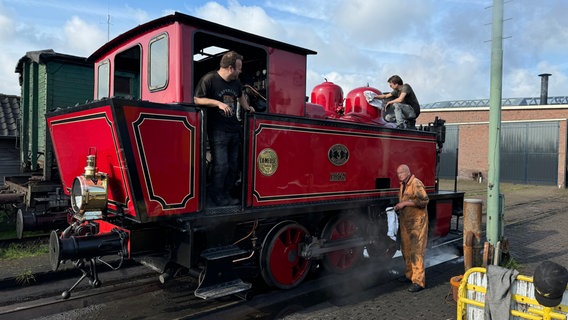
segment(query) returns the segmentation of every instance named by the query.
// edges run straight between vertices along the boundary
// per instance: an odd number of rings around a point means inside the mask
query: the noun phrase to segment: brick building
[[[518,183],[558,185],[560,187],[566,187],[567,165],[566,151],[567,143],[568,97],[547,97],[548,104],[542,106],[539,98],[504,99],[502,104],[501,121],[501,160],[500,173],[501,181]],[[458,179],[474,179],[480,177],[487,177],[488,167],[489,117],[488,100],[470,100],[466,101],[443,102],[422,106],[422,111],[416,123],[426,125],[437,117],[446,120],[447,130],[445,149],[442,156],[440,177],[451,178],[457,175]]]

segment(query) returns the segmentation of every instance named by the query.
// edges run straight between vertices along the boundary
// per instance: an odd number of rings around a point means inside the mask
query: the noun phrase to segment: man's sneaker
[[[406,120],[406,128],[409,129],[416,130],[416,120],[414,119],[409,119],[411,120]]]
[[[424,288],[419,285],[415,283],[413,283],[408,289],[409,292],[414,292],[412,293],[418,292],[424,289]]]

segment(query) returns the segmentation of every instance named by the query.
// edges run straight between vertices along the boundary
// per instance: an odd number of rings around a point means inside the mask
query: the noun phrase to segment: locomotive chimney
[[[548,79],[551,74],[547,73],[539,74],[540,78],[541,76],[541,88],[540,101],[540,105],[547,105],[548,95]]]

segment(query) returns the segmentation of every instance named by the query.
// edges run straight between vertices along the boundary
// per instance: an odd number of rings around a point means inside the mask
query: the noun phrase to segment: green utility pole
[[[499,250],[498,243],[502,238],[503,234],[503,213],[501,209],[499,196],[500,194],[500,153],[501,131],[501,116],[503,51],[502,47],[503,33],[503,0],[493,0],[491,67],[490,94],[490,103],[488,159],[487,212],[486,233],[487,241],[492,245],[495,250]]]

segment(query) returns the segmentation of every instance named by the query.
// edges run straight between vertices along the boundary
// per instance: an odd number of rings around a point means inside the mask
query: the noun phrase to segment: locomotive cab
[[[95,99],[102,99],[108,97],[124,97],[160,103],[192,104],[193,92],[198,81],[207,72],[218,69],[221,55],[231,49],[244,56],[243,67],[240,79],[245,88],[250,88],[249,93],[259,96],[264,103],[252,103],[256,110],[288,115],[305,116],[304,103],[306,88],[306,56],[316,52],[222,26],[196,18],[176,13],[142,25],[110,41],[94,53],[89,58],[95,65]]]
[[[232,50],[244,56],[242,71],[240,78],[245,96],[257,113],[268,113],[304,117],[308,112],[304,100],[306,89],[306,56],[315,52],[266,38],[228,28],[199,19],[177,13],[142,25],[110,41],[88,58],[95,63],[95,80],[94,97],[99,100],[111,97],[117,97],[185,106],[192,105],[195,87],[203,75],[219,68],[220,57],[226,52]],[[206,131],[208,107],[197,108],[198,115],[204,122],[198,129],[202,139],[194,142],[200,145],[207,159],[201,171],[203,176],[193,176],[195,180],[207,180],[209,171],[210,155]],[[236,110],[242,123],[244,116],[242,110]],[[236,188],[235,193],[240,197],[242,192],[242,188]],[[240,166],[243,175],[245,164]],[[208,206],[206,200],[202,206]],[[191,165],[201,165],[196,162]],[[246,139],[249,135],[243,134]]]

